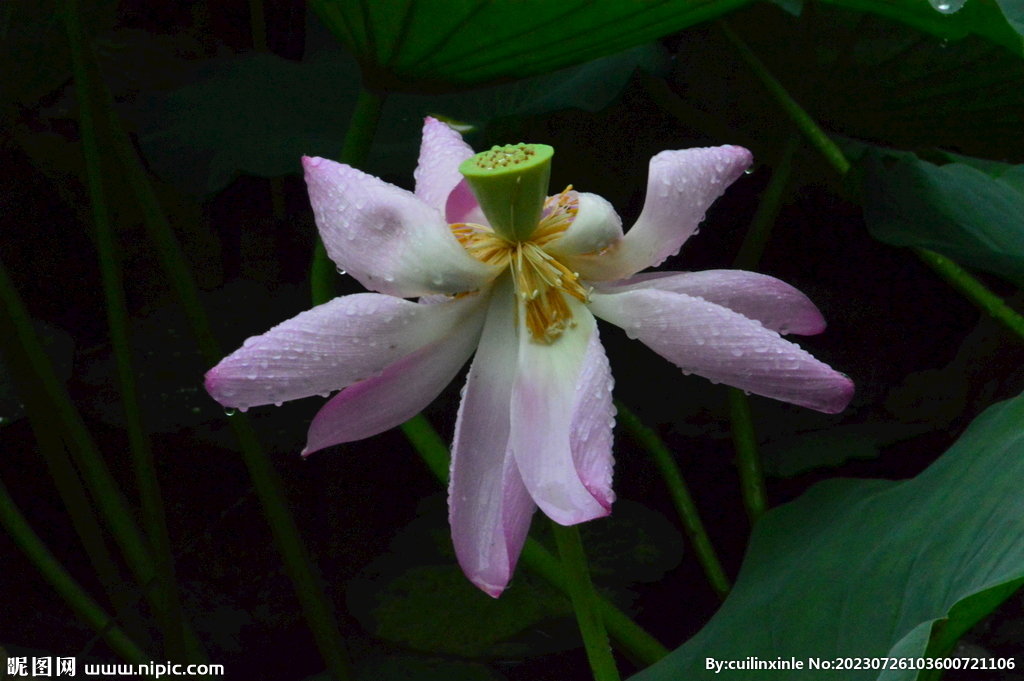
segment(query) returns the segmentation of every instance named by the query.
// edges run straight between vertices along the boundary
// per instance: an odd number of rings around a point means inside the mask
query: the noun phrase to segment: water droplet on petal
[[[224,410],[225,415],[230,417],[231,416],[235,415],[237,409],[226,407]]]
[[[238,410],[239,411],[243,413],[247,412],[249,408],[247,405],[239,405]]]
[[[336,271],[338,274],[343,276],[347,274],[346,270],[340,267],[336,267]]]
[[[744,353],[742,349],[740,348],[734,348],[731,350],[731,354],[736,357],[741,357]]]
[[[273,404],[277,407],[281,407],[283,404],[283,402],[281,401],[277,401]]]

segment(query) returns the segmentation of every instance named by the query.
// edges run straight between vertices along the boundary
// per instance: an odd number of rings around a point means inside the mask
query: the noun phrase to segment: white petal
[[[659,265],[668,257],[677,253],[685,241],[694,233],[709,207],[750,164],[753,158],[748,150],[734,146],[713,147],[661,152],[651,159],[644,207],[637,221],[621,240],[600,255],[574,257],[572,266],[584,279],[592,281],[610,281],[628,277],[645,268]]]
[[[628,279],[596,285],[601,293],[613,293],[647,288],[684,294],[726,307],[747,317],[758,321],[767,328],[785,334],[813,335],[823,332],[826,326],[824,318],[809,298],[797,289],[782,281],[766,275],[738,270],[709,270],[697,272],[660,272],[639,274]]]
[[[692,373],[754,393],[829,413],[843,411],[855,391],[851,380],[759,323],[721,306],[682,294],[648,289],[642,289],[609,295],[592,293],[591,311],[601,318],[623,328],[630,337],[637,338],[687,373]]]
[[[423,305],[382,294],[364,293],[337,298],[282,323],[262,335],[248,339],[243,346],[224,359],[206,374],[206,389],[223,406],[243,408],[292,400],[340,389],[379,374],[387,367],[425,346],[445,337],[453,329],[480,312],[481,295],[434,305]]]
[[[446,124],[431,117],[425,118],[418,165],[413,175],[416,181],[415,195],[425,203],[443,213],[449,195],[464,177],[457,170],[461,163],[474,155],[472,148],[464,142],[460,134]]]
[[[549,244],[545,249],[549,254],[563,257],[572,268],[572,256],[597,253],[615,242],[623,236],[621,219],[608,201],[598,195],[589,193],[576,193],[579,202],[577,214],[562,236]]]
[[[612,488],[613,456],[613,432],[616,410],[612,398],[613,380],[609,364],[599,337],[596,324],[591,334],[577,386],[572,421],[571,442],[574,465],[582,483],[602,506],[609,510],[615,498]]]
[[[609,511],[584,485],[576,468],[572,445],[572,423],[578,396],[577,392],[589,344],[597,322],[583,304],[569,297],[575,324],[550,345],[538,343],[526,332],[525,312],[520,301],[519,345],[518,368],[512,393],[511,445],[523,481],[537,505],[553,520],[565,526],[607,515]]]
[[[535,506],[524,486],[509,447],[511,393],[516,369],[517,346],[514,319],[514,296],[510,278],[506,274],[496,282],[478,351],[471,366],[456,423],[449,488],[449,515],[453,541],[460,566],[471,581],[491,596],[497,597],[508,583],[525,540]]]
[[[498,269],[479,262],[467,253],[452,233],[440,210],[427,205],[411,193],[348,166],[324,159],[303,157],[305,176],[316,221],[322,240],[331,259],[368,289],[400,297],[412,297],[436,293],[456,293],[480,289],[498,274]]]
[[[475,314],[461,318],[444,337],[425,346],[387,367],[381,375],[352,385],[335,396],[317,413],[310,426],[303,456],[336,444],[360,440],[383,432],[403,423],[422,411],[451,381],[476,349],[485,317],[486,307],[481,305]]]

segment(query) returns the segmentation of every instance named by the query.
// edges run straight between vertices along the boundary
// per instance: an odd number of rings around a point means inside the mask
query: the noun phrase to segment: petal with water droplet
[[[657,319],[658,323],[644,324],[638,339],[672,362],[714,382],[720,382],[765,396],[829,413],[841,412],[852,398],[854,387],[851,380],[759,323],[724,307],[708,304],[686,295],[650,289],[640,289],[613,294],[593,294],[590,308],[595,315],[627,330],[639,320]],[[709,332],[717,336],[715,341],[700,345],[694,339]],[[775,353],[744,351],[758,347],[772,347]]]

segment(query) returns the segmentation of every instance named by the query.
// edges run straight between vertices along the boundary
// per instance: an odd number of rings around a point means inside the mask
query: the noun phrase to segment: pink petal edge
[[[853,395],[854,386],[851,380],[759,323],[721,306],[682,294],[648,289],[642,289],[609,295],[593,293],[591,310],[601,318],[623,328],[630,337],[636,338],[688,373],[692,373],[757,394],[828,413],[838,413],[846,407]]]
[[[782,334],[815,335],[825,331],[826,323],[820,312],[811,300],[796,288],[776,278],[757,273],[738,270],[707,270],[696,272],[659,272],[639,274],[624,280],[597,285],[598,290],[604,293],[614,293],[647,288],[688,295],[725,307],[762,323],[765,327]]]

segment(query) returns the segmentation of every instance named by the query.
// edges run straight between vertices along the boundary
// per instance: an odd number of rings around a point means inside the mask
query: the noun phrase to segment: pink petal
[[[502,277],[496,285],[477,353],[471,366],[456,423],[449,488],[449,517],[455,550],[462,569],[473,583],[493,597],[499,596],[510,579],[527,534],[535,506],[524,486],[510,450],[510,403],[516,364],[517,346],[514,319],[514,296],[509,277]]]
[[[415,194],[421,201],[443,213],[449,194],[464,179],[457,167],[465,160],[475,155],[472,148],[464,142],[460,134],[445,123],[429,116],[425,118],[418,165],[414,173],[416,183]]]
[[[575,324],[550,345],[535,342],[528,333],[519,332],[518,369],[512,393],[511,410],[511,447],[523,481],[537,505],[553,520],[565,526],[608,515],[609,511],[585,486],[578,473],[573,451],[572,427],[578,399],[577,389],[580,385],[588,348],[596,327],[593,317],[582,303],[569,299]],[[525,313],[521,304],[519,329],[525,329]],[[586,461],[586,469],[589,473],[592,465]],[[581,455],[581,459],[588,460],[589,455]]]
[[[424,305],[381,294],[364,293],[337,298],[282,323],[262,335],[248,339],[243,346],[224,359],[206,374],[206,390],[223,406],[243,408],[291,400],[340,389],[379,374],[387,367],[425,346],[445,337],[455,328],[480,312],[483,296],[472,296],[442,304]]]
[[[609,511],[615,498],[612,488],[612,474],[614,462],[612,454],[613,432],[616,410],[612,398],[613,380],[609,364],[595,325],[590,336],[576,390],[576,398],[573,411],[570,441],[574,465],[582,483],[601,505]]]
[[[348,166],[324,159],[303,157],[310,198],[320,235],[331,259],[368,289],[400,297],[412,297],[434,293],[456,293],[478,289],[499,274],[497,269],[480,262],[469,255],[454,236],[439,210],[429,206],[408,192]]]
[[[844,409],[852,397],[854,386],[851,380],[759,323],[721,306],[687,295],[649,289],[643,289],[608,295],[592,293],[591,310],[595,315],[623,328],[630,337],[637,338],[687,373],[692,373],[754,393],[829,413],[838,413]]]
[[[609,281],[628,277],[645,268],[659,265],[668,257],[677,253],[685,241],[694,233],[709,207],[743,172],[752,162],[752,154],[739,146],[722,146],[662,152],[651,158],[645,205],[636,223],[617,244],[601,254],[576,258],[572,264],[584,279],[594,281]]]
[[[469,223],[487,225],[489,224],[484,216],[482,211],[466,180],[464,178],[452,191],[449,195],[445,207],[446,220],[449,224],[464,223]]]
[[[654,289],[696,297],[727,308],[760,322],[765,327],[783,334],[813,335],[823,332],[826,326],[824,319],[814,304],[800,291],[782,281],[766,275],[738,270],[708,270],[699,272],[662,272],[639,274],[627,279],[597,286],[602,293],[615,293],[631,290]]]
[[[425,346],[391,365],[379,376],[356,383],[336,395],[317,413],[310,426],[303,456],[336,444],[360,440],[388,430],[408,420],[423,410],[452,380],[475,350],[479,341],[485,314],[482,308],[478,314],[464,318],[444,337]]]
[[[578,211],[573,221],[560,238],[552,242],[545,250],[551,254],[565,258],[572,267],[572,256],[599,252],[619,240],[623,235],[621,219],[607,200],[595,194],[573,192],[578,197]]]

